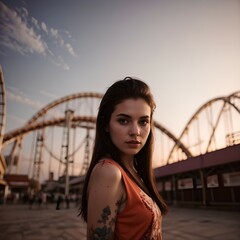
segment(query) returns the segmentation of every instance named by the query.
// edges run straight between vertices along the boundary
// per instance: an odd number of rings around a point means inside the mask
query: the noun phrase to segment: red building
[[[236,208],[240,209],[240,144],[222,149],[202,155],[194,157],[155,169],[155,173],[157,180],[159,191],[169,204],[176,204],[174,205],[186,204],[208,206],[216,206]]]

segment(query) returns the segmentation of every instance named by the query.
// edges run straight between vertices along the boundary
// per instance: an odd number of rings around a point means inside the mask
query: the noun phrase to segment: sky
[[[75,93],[84,92],[95,92],[104,93],[112,83],[127,76],[133,76],[142,79],[150,86],[157,105],[154,118],[178,137],[186,124],[195,112],[204,104],[211,99],[221,96],[225,96],[240,90],[240,0],[204,0],[200,1],[190,0],[123,0],[119,1],[111,0],[70,0],[32,1],[14,0],[0,0],[0,63],[2,67],[7,95],[7,122],[5,132],[19,128],[39,110],[47,104],[61,97]]]

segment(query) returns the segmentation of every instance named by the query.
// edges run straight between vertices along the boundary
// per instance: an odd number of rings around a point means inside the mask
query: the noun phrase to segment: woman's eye
[[[126,119],[118,119],[118,122],[121,124],[127,124],[128,122],[128,120]]]
[[[140,123],[140,125],[145,126],[150,122],[147,120],[141,120]]]

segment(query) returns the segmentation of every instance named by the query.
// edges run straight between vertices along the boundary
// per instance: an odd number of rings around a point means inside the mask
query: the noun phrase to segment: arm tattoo
[[[112,228],[116,221],[116,216],[120,202],[118,202],[116,203],[115,216],[113,217],[111,217],[111,210],[109,206],[105,207],[102,211],[102,213],[99,220],[97,221],[103,226],[94,228],[89,229],[88,236],[88,240],[108,240],[113,238],[114,234],[113,230]]]

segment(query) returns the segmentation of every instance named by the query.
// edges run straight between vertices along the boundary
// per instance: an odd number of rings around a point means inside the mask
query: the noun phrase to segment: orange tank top
[[[104,163],[112,164],[118,167],[122,174],[122,178],[126,189],[127,201],[124,210],[117,215],[115,227],[115,239],[122,240],[162,240],[162,231],[161,227],[162,223],[162,218],[161,213],[156,203],[130,178],[124,170],[119,164],[112,160],[104,160]]]

